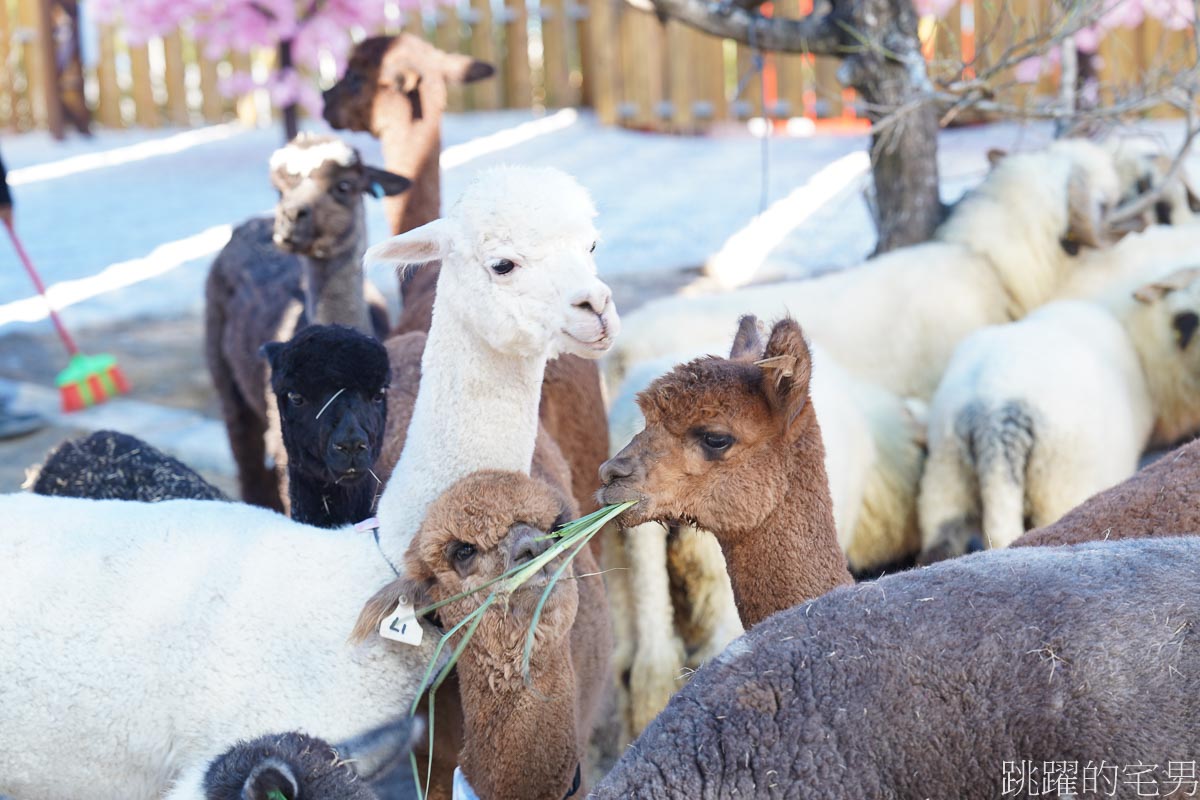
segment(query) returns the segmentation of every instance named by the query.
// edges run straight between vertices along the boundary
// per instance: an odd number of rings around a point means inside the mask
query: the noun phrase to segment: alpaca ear
[[[462,84],[471,83],[488,78],[495,74],[495,68],[489,63],[475,59],[465,55],[453,53],[446,53],[443,63],[443,72],[446,82],[452,84]]]
[[[730,360],[755,360],[763,353],[764,347],[762,335],[765,326],[753,315],[745,315],[740,318],[731,349],[730,354]]]
[[[378,197],[399,195],[411,187],[412,183],[409,179],[382,169],[368,166],[363,168],[367,179],[363,192],[367,194]]]
[[[775,325],[762,357],[756,364],[762,371],[762,389],[772,410],[780,422],[786,439],[792,441],[800,434],[799,420],[808,400],[808,393],[811,371],[811,353],[799,325],[794,320],[785,319]]]
[[[422,76],[420,72],[409,68],[401,69],[395,80],[395,85],[398,92],[402,94],[409,94],[416,90],[421,82]]]
[[[364,262],[368,264],[380,263],[398,266],[423,264],[443,259],[450,250],[454,232],[454,224],[447,219],[439,219],[382,242],[368,249],[364,256]]]
[[[243,785],[242,800],[296,800],[299,795],[298,781],[288,764],[274,758],[267,758],[255,766]]]
[[[284,343],[280,342],[268,342],[259,347],[259,356],[266,359],[273,372],[276,371],[278,366],[278,361],[281,353],[284,348]]]
[[[994,168],[1008,156],[1008,152],[1006,150],[999,148],[989,148],[986,154],[986,157],[990,168]]]
[[[415,611],[432,604],[432,591],[435,582],[433,578],[415,578],[408,576],[402,576],[392,581],[377,592],[366,602],[349,637],[350,644],[359,644],[377,632],[382,622],[393,614],[401,602],[411,606]]]

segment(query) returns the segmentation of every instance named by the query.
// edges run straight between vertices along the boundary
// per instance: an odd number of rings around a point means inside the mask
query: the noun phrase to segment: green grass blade
[[[537,603],[528,630],[522,660],[522,675],[527,686],[531,684],[529,670],[536,628],[547,600],[565,570],[569,566],[600,528],[596,528],[588,533],[579,535],[580,542],[571,553],[555,571],[550,578]]]

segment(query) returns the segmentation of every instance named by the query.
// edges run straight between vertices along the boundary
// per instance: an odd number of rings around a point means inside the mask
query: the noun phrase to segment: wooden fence
[[[677,132],[702,131],[717,122],[764,114],[777,119],[802,118],[855,126],[854,95],[837,84],[837,60],[798,55],[766,55],[762,77],[753,69],[755,54],[747,47],[696,32],[676,22],[661,23],[652,15],[632,8],[622,0],[460,0],[456,6],[431,6],[421,14],[402,12],[393,0],[387,0],[391,31],[406,30],[428,38],[447,50],[466,52],[497,65],[497,78],[451,91],[451,110],[544,107],[591,106],[603,122],[639,128]],[[275,53],[265,52],[214,62],[183,32],[131,47],[119,28],[86,24],[85,94],[95,123],[113,128],[199,125],[238,117],[252,125],[272,113],[261,93],[239,98],[226,98],[218,89],[221,78],[236,72],[269,70]],[[0,0],[0,129],[25,130],[48,125],[39,0]],[[989,18],[990,0],[966,0],[945,20],[922,27],[930,57],[955,61],[960,54],[985,60],[1040,16],[1038,0],[1009,0],[1005,18]],[[1185,53],[1187,32],[1168,32],[1152,20],[1136,30],[1114,32],[1103,42],[1104,79],[1109,83],[1131,82],[1167,49]],[[811,12],[812,0],[777,0],[765,8],[771,13],[792,17]],[[1033,91],[1053,94],[1056,77],[1051,70]]]

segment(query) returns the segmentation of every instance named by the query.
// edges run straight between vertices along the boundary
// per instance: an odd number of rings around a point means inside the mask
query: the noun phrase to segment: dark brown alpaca
[[[592,553],[585,551],[576,558],[552,592],[539,620],[527,684],[520,667],[527,631],[536,604],[557,562],[487,612],[457,665],[455,684],[439,690],[435,721],[435,767],[430,797],[449,797],[451,774],[456,761],[480,797],[490,800],[559,800],[569,791],[584,758],[598,706],[608,684],[608,657],[611,641],[604,591]],[[405,559],[405,577],[381,590],[366,606],[354,635],[361,637],[377,630],[380,620],[392,613],[401,593],[419,608],[472,589],[545,551],[551,543],[544,534],[572,514],[569,498],[548,483],[517,473],[485,470],[462,479],[433,503]],[[444,629],[458,623],[483,603],[487,590],[442,606],[436,613]]]
[[[789,318],[776,324],[764,348],[755,317],[742,317],[729,359],[705,357],[680,366],[658,380],[637,398],[647,423],[643,431],[601,468],[603,503],[638,501],[620,520],[626,528],[649,521],[694,525],[714,533],[723,550],[742,623],[748,628],[776,612],[821,595],[838,585],[853,583],[836,538],[819,425],[807,394],[812,360],[799,325]]]
[[[1200,441],[1192,441],[1166,454],[1121,483],[1092,497],[1052,524],[1026,533],[1013,542],[1011,547],[1064,545],[1095,541],[1200,534],[1200,445]]]
[[[388,169],[411,178],[415,184],[407,194],[384,201],[393,234],[400,234],[440,217],[440,122],[446,106],[446,86],[485,79],[495,72],[490,65],[463,55],[446,53],[410,34],[366,39],[355,47],[343,76],[324,96],[324,117],[334,128],[368,132],[380,139]],[[548,363],[542,390],[541,421],[565,454],[571,469],[573,495],[583,512],[594,510],[597,469],[607,456],[607,421],[597,364],[580,358],[565,355]],[[429,331],[439,266],[435,262],[406,272],[401,284],[404,307],[393,335]],[[388,444],[381,463],[394,464],[401,448]],[[395,418],[404,412],[391,405],[388,412]]]
[[[220,402],[237,468],[242,500],[282,511],[287,508],[287,455],[280,436],[280,425],[268,387],[268,368],[258,351],[264,343],[289,340],[297,329],[310,322],[347,324],[378,336],[387,331],[387,312],[378,290],[363,281],[361,258],[366,246],[364,194],[398,194],[410,185],[405,178],[363,165],[357,152],[337,139],[302,134],[272,157],[271,181],[280,194],[274,219],[253,219],[239,226],[212,264],[205,284],[205,357]],[[266,464],[268,454],[274,461],[274,469]]]

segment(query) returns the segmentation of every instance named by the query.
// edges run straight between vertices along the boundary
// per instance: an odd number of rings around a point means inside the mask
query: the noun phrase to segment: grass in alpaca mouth
[[[638,501],[627,501],[609,505],[581,518],[568,523],[546,537],[557,540],[551,547],[525,565],[513,568],[470,591],[461,593],[415,611],[413,617],[418,619],[450,603],[492,588],[480,606],[443,634],[434,651],[422,680],[421,687],[428,687],[429,701],[428,735],[429,739],[426,784],[421,787],[415,754],[409,753],[418,796],[423,800],[427,796],[432,769],[435,729],[434,709],[436,692],[460,658],[487,610],[501,597],[511,594],[540,572],[547,565],[564,553],[568,555],[550,577],[537,603],[527,632],[522,661],[522,672],[526,685],[532,688],[529,671],[535,632],[547,599],[569,565],[595,535],[607,524]],[[436,666],[446,646],[456,634],[465,629],[464,634],[455,645],[446,664],[434,675]],[[418,692],[410,709],[410,715],[415,715],[424,690]]]

